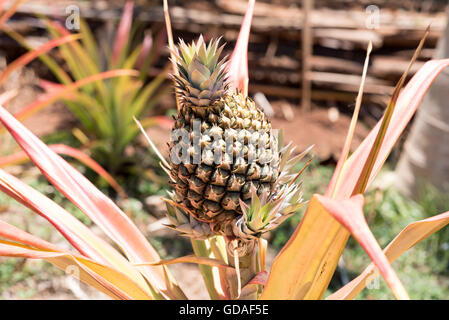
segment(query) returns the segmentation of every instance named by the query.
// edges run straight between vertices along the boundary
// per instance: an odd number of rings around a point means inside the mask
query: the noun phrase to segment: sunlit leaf
[[[127,215],[122,211],[87,179],[63,159],[50,149],[4,109],[0,106],[0,120],[10,132],[14,138],[51,183],[79,208],[111,238],[124,252],[131,262],[136,263],[160,260],[158,253],[149,243]],[[180,288],[174,283],[165,267],[139,267],[139,271],[143,273],[152,287],[161,294],[159,298],[168,297],[174,298],[179,297],[185,298]]]
[[[230,59],[228,66],[227,65],[228,71],[229,79],[231,87],[239,90],[246,96],[248,93],[248,84],[249,80],[248,71],[248,46],[251,23],[253,15],[255,3],[255,0],[249,0],[248,7],[244,17],[236,45]]]
[[[42,259],[46,260],[62,270],[71,274],[87,284],[101,291],[115,299],[151,299],[152,297],[146,293],[132,281],[121,273],[109,267],[93,261],[87,258],[63,249],[36,237],[13,226],[0,220],[0,237],[14,242],[0,240],[0,256],[18,257],[25,258]]]
[[[292,236],[274,261],[267,284],[262,296],[269,297],[273,299],[278,295],[279,299],[321,299],[328,286],[350,233],[328,214],[322,214],[322,208],[315,201],[311,201],[301,222]],[[388,156],[393,146],[412,117],[428,88],[443,69],[449,65],[449,60],[434,60],[426,63],[412,78],[399,96],[386,133],[371,174],[368,185],[373,180]],[[381,124],[381,120],[356,150],[348,159],[344,165],[340,177],[341,183],[338,184],[338,188],[334,194],[335,198],[342,199],[349,198],[353,193],[357,182],[375,140]],[[323,232],[332,240],[320,239]],[[291,268],[292,264],[296,268]]]
[[[340,200],[336,200],[320,195],[315,195],[320,202],[332,216],[344,226],[354,237],[360,244],[377,267],[397,299],[409,299],[408,295],[399,279],[381,249],[378,243],[370,230],[366,221],[362,210],[364,201],[363,196],[359,194],[348,199]]]
[[[117,191],[117,193],[126,198],[126,193],[120,186],[116,180],[103,168],[95,161],[85,153],[81,151],[66,145],[62,144],[56,144],[54,145],[49,145],[48,147],[57,153],[63,155],[71,157],[79,161],[94,171],[106,180],[110,185],[113,188]],[[27,154],[23,151],[19,151],[19,152],[6,156],[0,158],[0,168],[12,165],[16,165],[29,161]]]
[[[142,277],[123,256],[102,239],[90,231],[87,227],[57,204],[40,193],[22,182],[18,179],[0,169],[0,190],[49,221],[80,253],[101,263],[115,267],[125,273],[131,279],[140,284],[143,288],[147,288],[147,284]]]
[[[420,221],[418,221],[411,223],[404,228],[390,243],[384,250],[385,255],[392,264],[397,259],[402,255],[402,254],[441,229],[449,223],[449,211]],[[363,273],[333,294],[326,299],[353,299],[376,276],[376,267],[371,263],[363,272]]]

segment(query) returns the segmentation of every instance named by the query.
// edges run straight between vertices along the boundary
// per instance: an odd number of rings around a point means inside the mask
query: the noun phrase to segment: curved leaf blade
[[[111,268],[88,259],[73,255],[67,252],[60,252],[46,251],[24,246],[14,243],[0,240],[0,256],[17,257],[33,259],[44,259],[60,269],[65,271],[72,270],[73,266],[77,266],[78,279],[115,299],[123,299],[128,300],[130,299],[145,300],[151,299],[151,296],[146,293],[128,278],[119,272]]]
[[[0,220],[0,237],[12,241],[16,242],[17,245],[23,248],[24,245],[35,250],[39,250],[47,252],[53,252],[55,255],[59,253],[66,255],[61,258],[72,260],[76,257],[79,264],[86,260],[91,260],[86,257],[75,254],[37,237],[22,230],[5,222]],[[95,288],[116,299],[121,297],[116,295],[114,287],[126,287],[131,288],[136,285],[129,278],[124,280],[120,272],[119,278],[112,278],[113,282],[110,282],[104,277],[99,276],[105,272],[96,272],[98,280],[94,279],[90,279],[90,273],[86,274],[89,276],[83,278],[81,273],[81,280]],[[59,262],[66,266],[63,270],[67,272],[67,267],[75,264],[69,261],[67,262],[61,261],[56,257],[51,262],[60,267]],[[143,290],[139,288],[135,288],[131,290],[124,288],[123,293],[123,297],[135,296],[134,291],[139,292]],[[121,279],[112,289],[109,289],[109,283],[113,284],[117,279]],[[10,248],[10,254],[18,255],[18,252],[14,251],[14,248]],[[118,272],[112,269],[108,273],[116,274]],[[151,299],[151,296],[146,295],[145,299]],[[102,266],[102,268],[110,268],[106,266]],[[99,265],[96,261],[95,265]],[[72,261],[76,264],[77,261]]]
[[[51,183],[103,230],[107,236],[115,242],[124,252],[132,264],[160,260],[158,253],[149,243],[144,236],[124,212],[119,208],[87,179],[41,141],[2,107],[0,107],[0,120],[31,159]],[[153,267],[146,266],[137,268],[147,279],[151,286],[161,294],[160,298],[186,298],[181,290],[170,276],[166,267],[161,266]]]
[[[249,80],[248,69],[248,46],[251,24],[254,11],[255,0],[249,0],[248,7],[244,17],[236,44],[227,67],[228,73],[228,77],[231,87],[240,90],[246,97],[248,94],[248,84]]]
[[[3,83],[12,72],[24,66],[36,58],[40,55],[58,46],[75,40],[80,38],[80,36],[75,34],[69,34],[71,35],[64,36],[60,38],[52,40],[33,50],[23,55],[9,64],[4,71],[0,73],[0,84]]]
[[[449,66],[449,58],[442,60],[432,60],[425,63],[413,77],[399,95],[394,112],[391,117],[390,124],[385,134],[384,140],[380,148],[368,181],[368,185],[372,182],[386,160],[394,145],[397,141],[416,111],[425,94],[430,86],[442,70]],[[353,192],[357,181],[361,173],[381,127],[383,117],[363,141],[353,154],[349,158],[343,169],[341,180],[344,181],[337,192],[339,197],[349,197]]]
[[[360,244],[377,267],[388,285],[397,299],[405,300],[409,299],[408,295],[399,279],[381,249],[373,234],[371,232],[365,219],[363,211],[364,197],[359,194],[348,199],[342,200],[336,200],[323,196],[315,195],[328,212],[348,230]]]
[[[436,232],[440,230],[448,224],[449,224],[449,211],[444,213],[422,220],[411,223],[404,228],[390,243],[384,250],[385,255],[391,264],[406,251]],[[373,277],[376,271],[375,267],[371,263],[359,276],[337,291],[328,297],[327,299],[354,299],[358,293],[360,293]]]
[[[2,170],[0,170],[0,190],[47,220],[82,254],[103,264],[114,267],[126,274],[128,277],[148,290],[148,286],[140,274],[121,254],[105,241],[94,234],[87,227],[57,204],[37,191],[22,182],[18,179]]]
[[[134,6],[134,2],[129,0],[125,3],[124,9],[115,39],[112,58],[112,62],[115,66],[124,53],[124,49],[126,49],[129,38],[132,22]]]
[[[100,165],[94,160],[82,151],[63,144],[56,144],[54,145],[49,145],[48,147],[57,153],[61,155],[69,156],[79,161],[95,172],[107,181],[112,188],[114,188],[119,195],[125,198],[127,197],[126,193],[120,186],[116,180]],[[19,151],[19,152],[6,156],[0,158],[0,168],[12,165],[16,165],[27,161],[29,158],[24,151]]]
[[[119,69],[115,70],[112,70],[93,75],[67,85],[65,85],[59,89],[55,87],[50,93],[46,94],[17,113],[15,115],[16,118],[20,120],[30,116],[45,107],[61,98],[63,98],[68,94],[75,90],[93,82],[96,82],[105,79],[122,76],[136,75],[139,73],[134,70]]]
[[[286,292],[284,299],[296,299],[300,298],[315,299],[321,299],[330,281],[350,233],[334,219],[327,215],[320,214],[320,205],[311,202],[300,224],[290,239],[281,251],[273,264],[268,281],[262,296],[276,298],[276,292]],[[449,59],[429,61],[416,73],[399,95],[391,120],[372,170],[368,184],[373,180],[388,156],[393,146],[412,117],[428,88],[443,69],[449,65]],[[382,118],[373,130],[344,164],[340,177],[341,182],[334,196],[338,199],[349,198],[353,193],[363,168],[380,128],[382,122]],[[321,263],[304,264],[303,259],[310,259],[297,254],[299,249],[309,251],[314,248],[316,260]],[[319,249],[314,247],[314,241],[323,230],[329,233],[329,237],[333,239],[332,243],[323,242]],[[281,276],[293,265],[298,270],[289,277]],[[284,283],[273,286],[269,283],[278,281]]]

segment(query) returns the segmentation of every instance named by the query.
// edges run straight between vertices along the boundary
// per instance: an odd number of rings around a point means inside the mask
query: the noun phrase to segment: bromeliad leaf
[[[437,232],[449,224],[449,211],[420,221],[414,222],[405,227],[390,243],[384,250],[385,255],[391,263],[392,263],[404,253],[431,235]],[[375,265],[369,265],[363,272],[363,273],[342,288],[328,297],[327,299],[351,299],[355,298],[357,294],[361,292],[365,286],[369,284],[370,280],[374,278],[376,271]]]
[[[0,120],[10,132],[25,152],[52,184],[77,206],[109,236],[124,252],[131,262],[140,262],[157,261],[161,259],[158,254],[124,212],[119,209],[113,202],[102,193],[88,180],[44,144],[2,107],[0,107]],[[167,286],[167,270],[163,267],[140,267],[140,271],[144,274],[149,282],[162,297],[185,297],[175,283]]]

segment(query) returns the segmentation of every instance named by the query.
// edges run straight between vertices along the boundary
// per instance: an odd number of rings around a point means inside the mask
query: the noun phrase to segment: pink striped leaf
[[[0,120],[10,132],[14,138],[30,158],[53,185],[78,207],[95,223],[121,248],[132,263],[140,263],[160,260],[158,253],[149,243],[128,216],[81,174],[68,163],[43,143],[2,107],[0,107]],[[144,266],[139,268],[151,285],[160,294],[159,298],[174,298],[185,297],[179,287],[169,277],[168,271],[162,266]]]

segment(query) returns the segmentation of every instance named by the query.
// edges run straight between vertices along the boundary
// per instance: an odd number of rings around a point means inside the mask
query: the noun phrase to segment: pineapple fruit
[[[252,100],[229,88],[227,81],[226,66],[226,58],[219,60],[224,46],[219,46],[219,40],[211,40],[207,45],[201,36],[198,41],[188,45],[181,40],[176,52],[172,52],[177,68],[177,74],[173,75],[180,101],[180,105],[169,144],[170,154],[170,162],[166,169],[169,173],[174,191],[167,202],[168,216],[172,223],[170,227],[191,238],[202,239],[217,235],[225,236],[229,239],[237,239],[243,243],[250,243],[246,247],[254,247],[251,243],[258,239],[262,233],[271,230],[293,213],[303,204],[300,184],[296,183],[289,171],[304,156],[305,152],[295,157],[291,157],[294,149],[291,145],[281,148],[277,136],[273,136],[270,122]]]

